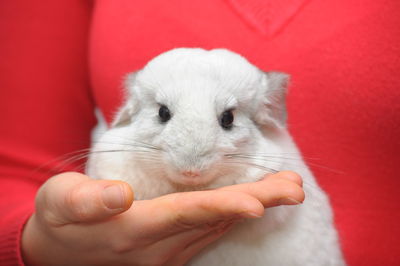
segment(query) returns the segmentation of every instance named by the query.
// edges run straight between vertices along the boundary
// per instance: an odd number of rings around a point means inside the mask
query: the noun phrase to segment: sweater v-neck
[[[296,15],[310,0],[226,0],[227,2],[241,18],[245,23],[263,35],[269,38],[273,37],[280,33],[290,22]]]

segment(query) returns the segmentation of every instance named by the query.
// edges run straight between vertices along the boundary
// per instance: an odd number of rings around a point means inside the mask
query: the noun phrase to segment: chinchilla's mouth
[[[216,189],[224,186],[228,186],[240,183],[244,183],[247,181],[241,182],[239,180],[243,175],[240,173],[227,173],[224,175],[217,175],[217,173],[208,173],[207,175],[203,175],[197,176],[192,178],[183,176],[176,175],[172,176],[167,176],[167,178],[172,185],[174,186],[177,191],[192,191],[203,190]],[[250,181],[255,181],[254,179]]]
[[[192,188],[207,187],[215,178],[207,175],[201,174],[197,176],[186,176],[181,174],[177,174],[173,176],[168,176],[168,179],[173,183],[180,186],[185,187]]]

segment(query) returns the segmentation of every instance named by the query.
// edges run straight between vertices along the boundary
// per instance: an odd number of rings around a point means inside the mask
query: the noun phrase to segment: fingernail
[[[248,218],[260,218],[263,216],[253,212],[243,212],[242,214],[241,212],[241,217]]]
[[[119,209],[124,207],[125,203],[125,196],[123,188],[119,185],[111,185],[113,186],[106,187],[102,192],[102,198],[105,205],[107,207],[110,209]]]
[[[279,200],[279,204],[284,205],[296,205],[301,204],[303,203],[292,198],[288,197],[289,198],[283,198]]]

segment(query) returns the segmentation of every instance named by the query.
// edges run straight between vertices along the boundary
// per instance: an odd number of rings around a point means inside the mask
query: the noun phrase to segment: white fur
[[[118,113],[111,129],[107,130],[94,147],[88,163],[87,172],[91,177],[103,179],[117,179],[126,181],[134,187],[136,199],[148,199],[172,192],[213,188],[234,184],[256,181],[266,172],[250,164],[256,164],[279,170],[293,170],[303,177],[306,196],[304,203],[298,206],[284,206],[267,209],[264,218],[243,222],[216,243],[211,245],[188,264],[193,265],[278,265],[303,266],[344,265],[332,217],[332,213],[327,196],[319,187],[305,164],[285,127],[285,85],[288,77],[277,72],[263,73],[241,56],[223,49],[210,50],[181,48],[172,50],[160,55],[148,63],[144,69],[128,76],[126,83],[128,94],[127,100]],[[220,114],[233,108],[234,122],[231,130],[223,129],[219,123]],[[248,164],[237,164],[225,155],[234,153],[259,154],[257,158],[242,160]],[[160,105],[167,105],[173,117],[167,122],[161,124],[158,114]],[[184,171],[198,171],[202,174],[196,178],[182,175]],[[262,158],[267,154],[276,156],[267,161]],[[145,143],[162,150],[147,149]],[[123,150],[127,151],[103,152],[108,150]]]

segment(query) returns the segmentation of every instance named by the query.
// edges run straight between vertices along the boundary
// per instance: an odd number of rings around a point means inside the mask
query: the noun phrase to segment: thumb
[[[36,198],[36,213],[51,224],[57,226],[71,223],[100,221],[125,211],[130,207],[133,201],[133,191],[127,183],[121,181],[107,180],[94,180],[83,174],[72,172],[68,172],[53,177],[46,182],[39,191]]]

